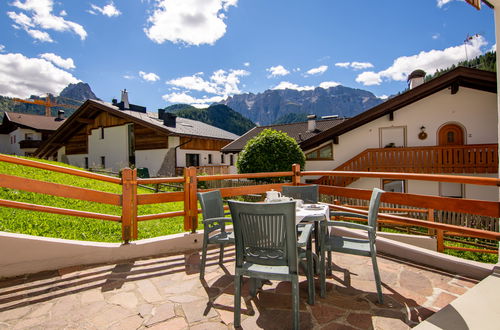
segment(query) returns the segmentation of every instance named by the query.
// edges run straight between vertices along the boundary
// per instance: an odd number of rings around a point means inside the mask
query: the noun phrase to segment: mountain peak
[[[70,84],[65,88],[61,92],[59,96],[79,101],[85,101],[88,99],[93,99],[100,100],[94,93],[90,88],[89,84],[83,82],[79,82],[75,84]]]

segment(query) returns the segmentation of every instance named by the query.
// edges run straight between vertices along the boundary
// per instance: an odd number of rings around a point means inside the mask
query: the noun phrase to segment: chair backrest
[[[233,201],[228,201],[234,225],[236,253],[236,267],[241,267],[244,261],[264,265],[288,266],[290,273],[297,273],[298,264],[297,253],[297,238],[295,216],[295,202],[261,203],[253,203]]]
[[[318,203],[319,197],[319,189],[318,185],[305,185],[303,186],[282,186],[282,194],[285,196],[303,200],[305,204],[306,203],[313,204]]]
[[[212,190],[214,191],[203,192],[199,192],[197,195],[199,201],[201,205],[203,218],[205,220],[213,218],[224,217],[224,213],[223,202],[221,194],[219,190]]]
[[[374,188],[372,192],[372,193],[369,205],[368,214],[368,225],[376,229],[378,211],[379,209],[381,196],[384,191],[380,189],[376,188]]]

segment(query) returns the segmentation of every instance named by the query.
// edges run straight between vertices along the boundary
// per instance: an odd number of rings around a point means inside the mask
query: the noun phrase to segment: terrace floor
[[[211,250],[205,281],[199,279],[199,253],[165,256],[90,267],[77,267],[7,279],[0,280],[0,329],[146,329],[233,329],[233,287],[234,249],[226,251],[225,267],[217,266],[218,250]],[[378,258],[384,290],[385,304],[377,305],[370,258],[347,255],[334,254],[334,277],[328,279],[328,291],[325,299],[319,298],[319,282],[317,282],[316,303],[313,307],[306,303],[307,291],[305,277],[301,277],[301,329],[406,329],[417,324],[440,309],[475,285],[476,281],[384,256]],[[248,283],[246,280],[243,292],[246,296],[242,306],[242,329],[285,329],[291,326],[291,307],[290,286],[284,282],[274,282],[264,286],[253,300],[248,295]]]

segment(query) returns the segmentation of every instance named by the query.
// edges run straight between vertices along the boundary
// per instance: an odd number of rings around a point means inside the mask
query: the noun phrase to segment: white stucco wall
[[[117,172],[123,168],[128,167],[129,163],[128,156],[128,128],[126,124],[121,126],[109,127],[104,128],[104,139],[101,139],[101,135],[100,128],[92,130],[88,138],[88,144],[89,166],[92,167],[101,167],[101,157],[105,156],[105,168]]]
[[[169,149],[156,149],[154,150],[143,150],[135,151],[136,167],[140,168],[144,167],[148,169],[150,176],[156,176],[162,164]]]
[[[31,140],[41,140],[41,133],[35,131],[31,129],[21,128],[17,128],[17,129],[8,134],[0,134],[0,152],[2,153],[18,155],[24,156],[26,152],[27,153],[34,152],[36,149],[33,148],[21,150],[19,142],[25,140],[26,140],[26,134],[31,134]],[[12,143],[14,140],[15,137],[15,143]]]
[[[0,153],[6,154],[10,154],[11,152],[10,139],[9,134],[0,134]]]
[[[67,155],[68,161],[70,165],[77,166],[83,168],[85,168],[85,158],[88,157],[88,154],[78,154],[74,155]],[[90,162],[89,165],[90,167]]]

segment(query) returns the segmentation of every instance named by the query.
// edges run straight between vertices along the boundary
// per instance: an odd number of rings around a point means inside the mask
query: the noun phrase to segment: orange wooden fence
[[[188,231],[196,231],[198,222],[197,192],[204,191],[197,188],[199,182],[216,180],[291,177],[291,184],[299,185],[302,176],[331,176],[372,177],[394,179],[452,182],[492,186],[500,186],[500,180],[495,178],[485,178],[465,176],[404,173],[349,172],[333,171],[300,171],[299,165],[294,165],[290,172],[261,173],[203,176],[197,176],[196,168],[186,168],[183,177],[169,178],[151,178],[143,179],[137,178],[137,170],[123,169],[121,179],[103,175],[0,154],[0,161],[43,169],[118,184],[122,186],[122,194],[116,194],[2,174],[0,174],[0,187],[22,190],[37,193],[121,206],[121,216],[82,211],[6,200],[0,200],[0,206],[97,219],[120,222],[122,226],[122,238],[125,243],[138,237],[138,222],[156,219],[184,216],[184,229]],[[500,218],[500,203],[495,202],[401,193],[386,192],[382,197],[383,202],[422,208],[429,210],[437,209],[468,213],[497,218]],[[444,250],[443,237],[447,233],[500,241],[500,233],[496,232],[440,223],[432,221],[431,211],[429,211],[429,220],[422,220],[381,213],[380,218],[384,221],[428,228],[436,231],[439,249]],[[280,190],[283,184],[279,183],[272,183],[220,189],[222,196],[226,197],[264,193],[271,189]],[[347,197],[368,200],[372,191],[368,190],[332,186],[320,186],[320,194]],[[174,202],[184,202],[183,210],[158,214],[138,215],[137,210],[139,205]],[[138,194],[137,189],[139,184],[157,184],[159,183],[183,183],[183,191],[149,194]],[[331,204],[332,208],[349,210],[361,213],[366,211]]]

